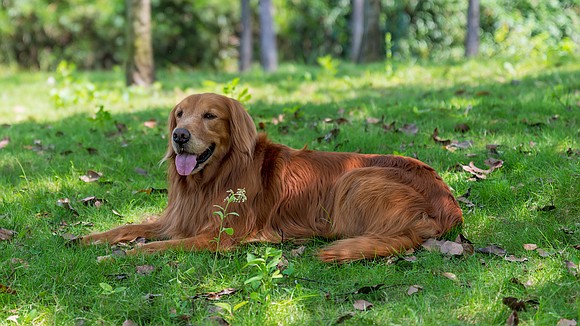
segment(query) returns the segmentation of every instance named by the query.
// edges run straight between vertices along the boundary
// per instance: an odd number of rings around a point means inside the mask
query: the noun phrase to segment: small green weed
[[[318,57],[317,59],[317,63],[322,67],[323,71],[322,77],[325,78],[333,78],[338,72],[338,68],[340,64],[337,60],[333,59],[331,55],[325,55],[327,56]]]
[[[247,253],[247,263],[243,268],[251,268],[253,272],[250,278],[245,280],[243,284],[250,285],[252,291],[250,294],[250,298],[255,301],[266,305],[271,299],[272,292],[276,286],[275,280],[283,277],[278,267],[282,257],[282,251],[270,247],[266,247],[263,254],[259,257],[251,253]]]
[[[213,212],[214,215],[219,217],[219,221],[220,223],[218,235],[214,240],[216,244],[216,250],[213,264],[212,269],[212,273],[216,272],[215,271],[217,258],[222,238],[222,234],[225,233],[231,237],[234,233],[233,228],[224,227],[224,220],[229,216],[239,216],[238,212],[228,211],[230,204],[235,203],[245,202],[247,199],[245,189],[239,189],[235,192],[230,189],[227,192],[228,194],[224,200],[226,206],[214,205],[218,210]]]
[[[237,89],[240,79],[239,77],[236,77],[226,84],[223,88],[223,94],[232,98],[234,98],[243,104],[246,104],[252,97],[247,87],[242,89],[239,93]]]

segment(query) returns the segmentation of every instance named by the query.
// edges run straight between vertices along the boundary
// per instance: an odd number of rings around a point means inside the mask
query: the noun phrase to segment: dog
[[[337,152],[327,152],[304,149],[298,150],[270,141],[265,134],[258,134],[254,122],[243,106],[236,100],[220,95],[208,93],[188,96],[174,107],[169,116],[169,144],[163,160],[168,162],[168,205],[158,219],[140,224],[126,225],[101,233],[91,234],[80,239],[83,244],[106,243],[110,244],[142,238],[156,240],[134,248],[130,253],[157,252],[173,248],[195,251],[200,250],[227,250],[247,242],[264,242],[277,243],[288,240],[301,240],[313,237],[321,237],[333,241],[317,253],[323,262],[343,262],[394,255],[419,245],[429,238],[441,236],[463,222],[462,212],[449,188],[433,168],[418,160],[404,156]],[[248,201],[233,203],[230,207],[238,216],[228,215],[222,222],[214,213],[217,209],[215,205],[222,205],[228,190],[244,189]],[[225,234],[221,228],[233,228],[233,235]]]

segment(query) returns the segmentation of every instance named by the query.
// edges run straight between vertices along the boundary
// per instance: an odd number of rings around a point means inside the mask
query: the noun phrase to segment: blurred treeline
[[[53,69],[63,59],[83,68],[94,69],[107,69],[124,62],[126,9],[124,0],[0,0],[0,64],[36,69]],[[240,28],[240,2],[233,0],[152,0],[152,27],[155,62],[158,67],[210,67],[218,69],[234,69],[237,65]],[[481,0],[480,31],[480,56],[528,56],[532,52],[545,53],[555,50],[566,50],[580,43],[580,6],[578,0]],[[466,24],[467,0],[381,0],[380,25],[384,34],[392,37],[390,44],[394,57],[403,58],[453,59],[463,56]],[[343,59],[349,59],[351,32],[351,0],[274,0],[274,15],[280,61],[315,63],[318,57],[328,55]],[[259,27],[257,22],[258,0],[252,0],[254,60],[259,61]]]

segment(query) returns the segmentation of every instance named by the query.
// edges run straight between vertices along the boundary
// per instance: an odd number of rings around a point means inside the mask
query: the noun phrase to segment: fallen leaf
[[[0,149],[2,149],[6,147],[10,142],[10,138],[9,137],[5,137],[1,140],[0,141]]]
[[[416,135],[418,132],[418,127],[414,124],[406,124],[399,128],[398,130],[406,134],[411,135]]]
[[[441,253],[445,255],[452,256],[457,256],[462,255],[464,251],[462,245],[458,243],[451,241],[446,241],[441,245],[440,249]]]
[[[361,311],[365,311],[373,307],[373,304],[365,300],[356,300],[353,305],[354,307],[354,309]]]
[[[552,253],[540,248],[539,247],[536,251],[540,256],[544,258],[549,256],[553,254]]]
[[[469,148],[473,145],[473,141],[468,140],[460,142],[453,140],[451,143],[445,146],[446,149],[453,152],[454,151],[457,149],[465,149]]]
[[[367,119],[366,117],[366,123],[369,124],[377,124],[382,121],[381,120],[377,118],[372,117],[368,117]]]
[[[484,161],[484,165],[485,163],[490,169],[490,173],[499,168],[502,167],[504,162],[501,160],[500,160],[493,158],[490,157]]]
[[[125,320],[122,324],[122,326],[138,326],[138,324],[131,320]]]
[[[433,238],[428,238],[422,245],[422,247],[429,251],[435,251],[433,250],[439,251],[444,241],[435,239]]]
[[[117,216],[122,217],[124,216],[122,215],[114,209],[112,209],[112,213]]]
[[[477,92],[475,95],[476,97],[487,96],[491,94],[491,92],[486,90],[484,90]]]
[[[451,140],[447,139],[446,140],[442,139],[438,136],[439,132],[438,133],[438,128],[435,128],[432,135],[432,138],[436,143],[444,145],[449,145],[451,142]]]
[[[456,198],[457,201],[464,204],[469,208],[475,207],[475,204],[465,197],[461,196],[460,196]]]
[[[75,216],[79,216],[79,213],[71,206],[69,198],[61,198],[63,199],[58,199],[56,203],[57,205],[66,209],[73,213]]]
[[[226,295],[230,295],[236,293],[238,289],[232,288],[227,288],[217,292],[209,292],[201,294],[197,294],[193,296],[190,297],[190,299],[205,298],[208,300],[216,301],[214,300],[220,300],[222,296]]]
[[[86,174],[79,177],[81,180],[88,183],[89,182],[94,182],[99,180],[102,175],[103,174],[92,170],[87,170]]]
[[[104,202],[104,199],[100,199],[94,196],[88,196],[90,197],[86,197],[78,201],[80,202],[87,206],[93,206],[97,208],[100,208]]]
[[[577,326],[577,322],[578,321],[569,319],[562,318],[558,321],[557,326]]]
[[[419,285],[411,285],[407,291],[407,294],[410,295],[411,295],[418,292],[423,289],[423,287]]]
[[[506,321],[506,325],[509,326],[517,326],[519,323],[519,319],[518,314],[516,310],[512,310],[512,312]]]
[[[318,138],[318,142],[320,142],[324,141],[328,143],[336,139],[336,138],[340,132],[340,131],[338,128],[334,128],[324,136]]]
[[[565,263],[565,265],[568,270],[572,275],[576,276],[578,273],[579,269],[577,265],[573,262],[566,260]]]
[[[506,255],[506,250],[497,246],[493,245],[489,245],[491,246],[476,249],[476,252],[487,254],[494,254],[502,257]]]
[[[457,281],[457,276],[455,274],[448,272],[444,272],[442,275],[447,278],[454,281]]]
[[[522,257],[524,258],[519,258],[513,255],[509,255],[503,258],[507,261],[514,262],[523,262],[528,261],[528,258]]]
[[[305,246],[301,246],[299,247],[291,250],[291,256],[293,257],[297,257],[302,255],[305,251],[306,247]]]
[[[523,247],[525,250],[532,251],[537,249],[539,247],[535,244],[524,244]]]
[[[469,165],[465,166],[466,165],[461,165],[462,169],[470,173],[479,179],[486,179],[487,175],[491,173],[498,168],[499,168],[503,165],[503,161],[494,159],[493,160],[490,158],[485,161],[485,164],[489,166],[490,168],[485,170],[480,168],[476,167],[473,162],[470,162]]]
[[[139,265],[141,266],[136,266],[136,273],[142,275],[148,275],[152,273],[156,268],[154,266],[150,265]]]
[[[7,241],[12,240],[13,236],[17,233],[15,231],[3,228],[0,228],[0,241]]]
[[[402,258],[406,261],[413,262],[417,261],[417,257],[415,256],[406,256]]]
[[[526,303],[514,297],[504,297],[502,300],[503,303],[511,309],[515,311],[526,311]]]
[[[573,245],[573,248],[577,249],[575,250],[580,250],[580,244],[576,244],[578,245]]]
[[[135,170],[136,173],[144,176],[148,175],[148,172],[146,170],[139,167],[136,167]]]
[[[155,119],[151,119],[149,120],[144,122],[143,124],[145,127],[153,129],[154,128],[157,126],[157,121]]]

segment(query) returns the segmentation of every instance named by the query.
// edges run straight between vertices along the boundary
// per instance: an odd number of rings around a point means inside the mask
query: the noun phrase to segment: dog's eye
[[[176,118],[181,118],[183,114],[183,111],[178,111],[176,115],[178,117]]]
[[[209,113],[205,113],[203,116],[204,119],[211,120],[215,119],[218,117],[215,114],[211,113],[207,112]]]

